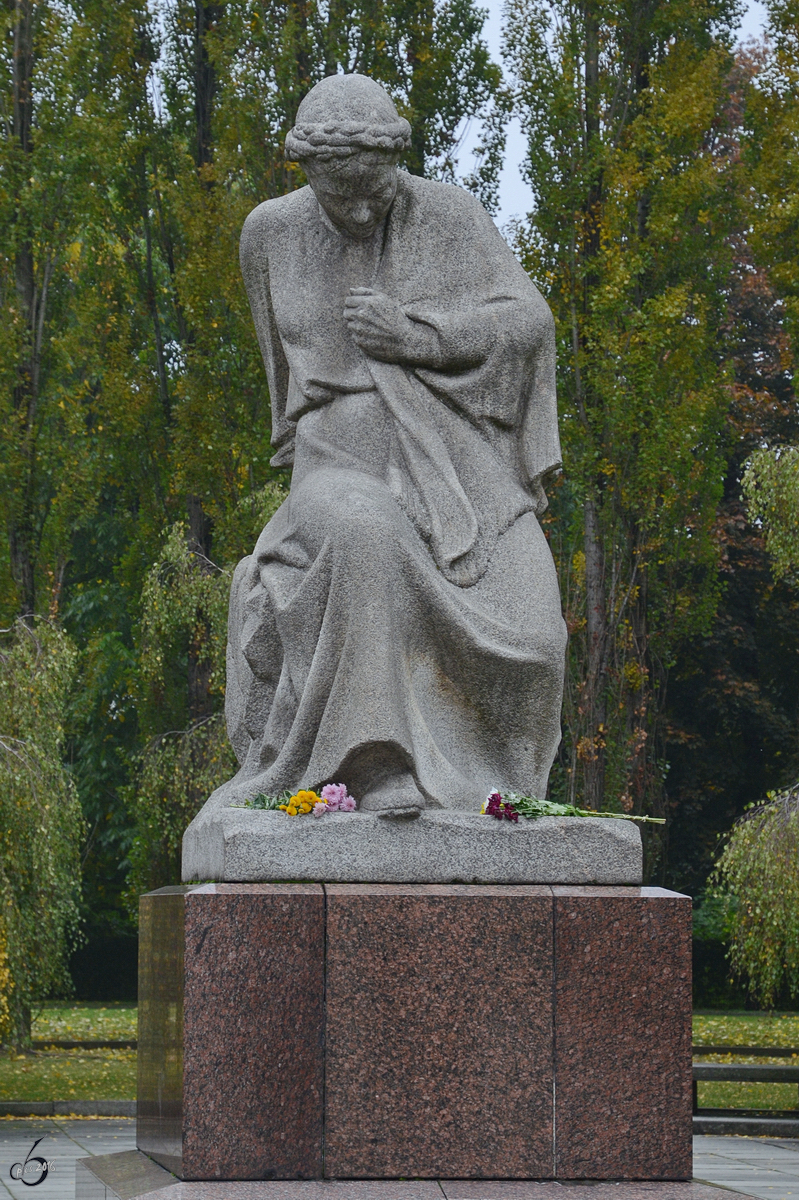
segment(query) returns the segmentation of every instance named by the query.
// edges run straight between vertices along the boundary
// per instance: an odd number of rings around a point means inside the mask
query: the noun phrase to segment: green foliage
[[[180,852],[183,832],[213,790],[236,772],[237,762],[227,737],[223,713],[228,596],[234,564],[288,495],[284,486],[272,482],[240,503],[219,540],[234,552],[228,568],[218,567],[193,546],[181,521],[169,529],[159,557],[146,576],[142,591],[137,707],[142,730],[148,739],[139,761],[135,782],[128,790],[128,808],[135,827],[129,858],[131,868],[125,900],[132,915],[137,911],[140,892],[180,881]],[[186,678],[189,659],[192,664],[191,678],[201,680],[202,711],[193,711]]]
[[[279,811],[281,804],[287,804],[290,799],[292,794],[288,789],[282,793],[275,796],[271,796],[261,793],[244,802],[243,807],[259,810],[268,811]]]
[[[141,770],[131,795],[130,806],[136,829],[129,857],[131,866],[126,897],[132,916],[137,912],[139,895],[154,888],[180,882],[180,869],[182,837],[188,825],[214,789],[236,772],[237,764],[227,736],[223,714],[216,714],[182,731],[163,734],[154,739],[143,753]]]
[[[771,1008],[781,996],[798,996],[799,986],[799,786],[768,795],[768,803],[751,807],[736,823],[713,874],[718,895],[738,899],[731,925],[730,963],[739,977],[747,981],[751,993]],[[773,48],[770,58],[760,55],[747,102],[743,156],[752,196],[752,245],[779,291],[785,336],[780,353],[787,367],[793,366],[792,342],[796,342],[799,307],[799,279],[796,210],[797,166],[795,150],[799,133],[799,103],[796,86],[799,76],[799,10],[793,0],[770,0],[769,11]],[[799,563],[799,447],[767,435],[751,455],[741,483],[750,518],[762,527],[774,575],[795,588]]]
[[[22,1044],[29,1037],[31,1005],[40,999],[72,989],[67,968],[68,954],[78,934],[78,900],[80,892],[80,844],[86,830],[76,792],[62,761],[67,696],[74,681],[77,653],[69,638],[54,624],[40,620],[32,629],[19,620],[7,634],[0,655],[0,949],[0,987],[3,995],[1,1035]]]
[[[257,203],[298,186],[302,175],[283,163],[283,141],[302,97],[317,79],[341,69],[362,71],[385,81],[417,132],[407,166],[429,174],[453,176],[463,122],[490,116],[500,77],[481,37],[484,15],[471,0],[400,0],[351,6],[259,0],[182,0],[67,3],[39,0],[3,9],[0,84],[5,117],[0,137],[0,293],[7,318],[0,329],[0,500],[8,538],[0,549],[0,606],[8,621],[17,613],[58,612],[79,649],[82,686],[69,700],[67,734],[73,776],[89,826],[85,863],[87,921],[104,934],[124,928],[124,880],[132,860],[139,880],[173,881],[178,825],[229,767],[220,718],[226,579],[212,563],[232,564],[251,549],[264,513],[264,488],[277,488],[279,475],[270,468],[269,394],[238,263],[238,237],[245,217]],[[500,165],[494,152],[483,161],[475,186],[490,191]],[[172,824],[164,781],[185,767],[191,776],[176,790]],[[161,554],[164,533],[185,524],[183,560],[174,533],[166,559]],[[138,778],[144,790],[137,800],[123,801]]]
[[[768,0],[770,47],[767,55],[760,51],[757,63],[758,71],[747,102],[743,146],[753,207],[751,240],[760,261],[768,264],[771,276],[783,301],[786,332],[794,341],[799,331],[799,166],[796,151],[799,128],[799,9],[795,0]]]
[[[231,576],[188,545],[185,526],[179,522],[168,532],[160,557],[146,576],[141,598],[140,689],[138,704],[143,730],[150,733],[135,784],[130,790],[129,809],[136,826],[130,854],[131,870],[127,900],[132,912],[136,911],[140,892],[180,880],[180,846],[183,832],[212,790],[235,771],[235,758],[228,742],[223,718],[218,709],[223,696],[227,603]],[[194,646],[200,670],[205,669],[210,711],[191,720],[186,691],[186,660],[190,648]],[[172,717],[172,729],[162,733],[166,719]]]
[[[737,903],[737,899],[726,894],[716,895],[705,892],[700,898],[698,905],[694,908],[692,916],[692,931],[694,940],[713,942],[727,942],[731,931],[731,922]]]
[[[588,806],[664,815],[662,718],[667,676],[687,638],[708,630],[719,599],[718,548],[713,528],[724,476],[724,437],[730,378],[721,340],[727,315],[724,296],[731,270],[730,236],[740,225],[735,156],[730,154],[727,77],[731,66],[727,37],[733,4],[601,3],[590,7],[514,0],[508,7],[505,54],[514,73],[516,102],[529,143],[524,171],[535,193],[534,212],[515,229],[518,250],[556,317],[565,482],[553,492],[550,537],[559,567],[571,640],[565,704],[565,743],[552,785],[555,796]],[[649,870],[659,850],[650,837]]]
[[[766,803],[751,807],[735,824],[711,878],[716,896],[722,899],[735,898],[730,921],[730,963],[735,973],[747,981],[752,994],[768,1008],[773,1008],[781,996],[796,997],[799,993],[799,790],[799,786],[778,794],[770,794]]]
[[[787,364],[793,361],[792,347],[799,333],[799,222],[799,164],[795,150],[799,139],[799,10],[795,0],[771,0],[768,6],[773,47],[768,59],[761,52],[747,102],[743,150],[752,201],[751,243],[760,260],[768,266],[771,279],[779,293],[786,339],[782,352]],[[775,444],[759,448],[752,456],[742,483],[752,518],[762,522],[776,577],[795,576],[799,558],[799,448]]]
[[[0,501],[8,537],[0,548],[0,605],[7,625],[19,611],[57,614],[78,650],[81,685],[64,702],[65,747],[89,831],[84,850],[84,917],[107,932],[126,926],[122,896],[132,861],[136,888],[174,881],[179,833],[201,798],[227,771],[221,722],[225,573],[252,545],[281,476],[270,468],[269,396],[237,261],[238,230],[253,205],[302,184],[301,172],[282,161],[282,141],[309,86],[332,71],[358,69],[384,82],[415,130],[405,167],[432,177],[457,178],[460,135],[469,120],[482,124],[482,156],[466,185],[495,206],[505,126],[514,110],[525,126],[536,212],[515,232],[519,252],[557,314],[565,471],[546,529],[558,561],[571,634],[564,749],[552,782],[554,798],[637,813],[666,811],[664,757],[693,753],[708,779],[671,790],[685,817],[680,847],[670,828],[670,854],[703,862],[738,809],[737,791],[784,782],[794,731],[797,601],[788,576],[776,588],[740,564],[757,557],[724,531],[742,520],[729,508],[714,527],[721,488],[739,498],[739,464],[756,450],[796,442],[790,332],[796,325],[797,55],[796,0],[772,0],[773,50],[731,62],[729,33],[736,6],[723,0],[604,0],[590,6],[510,0],[505,23],[510,82],[503,84],[482,40],[483,12],[470,0],[388,0],[350,5],[256,0],[115,0],[114,4],[37,2],[4,8],[0,84],[6,118],[0,138],[0,293],[7,318],[0,329]],[[772,323],[769,352],[781,365],[767,380],[750,368],[765,356],[751,336],[753,280]],[[702,729],[665,730],[664,697],[678,675],[684,710],[706,721]],[[698,834],[694,817],[707,794],[717,808]],[[731,605],[710,627],[725,580]]]
[[[140,668],[143,696],[139,706],[146,731],[161,724],[164,710],[182,712],[186,703],[181,657],[184,665],[188,645],[196,645],[209,671],[209,693],[217,697],[224,694],[225,636],[230,575],[189,546],[185,524],[179,522],[169,530],[160,558],[146,575],[141,597]],[[176,685],[181,693],[176,699],[170,695]]]
[[[743,478],[743,488],[751,518],[761,522],[765,530],[766,547],[771,557],[775,575],[779,578],[794,575],[799,568],[799,447],[781,447],[776,450],[762,450],[755,453]]]

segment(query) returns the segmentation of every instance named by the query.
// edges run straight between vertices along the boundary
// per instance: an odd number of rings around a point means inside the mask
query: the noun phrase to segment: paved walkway
[[[799,1200],[799,1139],[771,1139],[736,1137],[700,1136],[694,1138],[694,1178],[714,1183],[762,1200]]]
[[[36,1200],[75,1200],[75,1160],[90,1155],[102,1155],[135,1148],[135,1119],[69,1119],[63,1120],[26,1118],[0,1120],[0,1199],[30,1197]],[[29,1184],[40,1177],[37,1173],[28,1172],[25,1177],[28,1183],[10,1178],[12,1164],[23,1163],[37,1138],[43,1139],[32,1153],[53,1163],[46,1178],[34,1187]]]
[[[92,1155],[108,1154],[135,1148],[135,1121],[123,1119],[77,1119],[73,1120],[17,1119],[0,1121],[0,1200],[9,1197],[19,1200],[24,1196],[42,1200],[74,1200],[75,1159]],[[694,1138],[694,1170],[696,1179],[760,1200],[799,1200],[799,1140],[704,1136]],[[52,1163],[46,1179],[32,1191],[29,1185],[11,1178],[12,1164],[22,1163],[30,1152]],[[39,1176],[30,1173],[25,1177],[32,1181]],[[32,1152],[33,1141],[43,1139]]]

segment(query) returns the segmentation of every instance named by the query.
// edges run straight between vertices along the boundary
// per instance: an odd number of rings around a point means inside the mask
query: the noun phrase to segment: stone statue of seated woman
[[[554,328],[550,310],[477,200],[460,188],[416,177],[397,168],[411,131],[379,84],[361,75],[327,77],[305,96],[286,144],[287,158],[300,162],[310,185],[257,206],[244,224],[241,263],[268,377],[277,465],[293,465],[290,494],[235,572],[230,603],[226,720],[241,769],[205,806],[239,804],[248,797],[344,782],[363,811],[395,819],[443,808],[477,811],[492,787],[543,797],[558,744],[566,638],[554,563],[537,518],[546,505],[542,482],[560,463],[556,413]]]

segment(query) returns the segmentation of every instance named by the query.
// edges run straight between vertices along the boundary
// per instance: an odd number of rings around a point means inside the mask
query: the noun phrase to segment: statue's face
[[[390,209],[397,191],[397,168],[395,159],[379,152],[365,152],[345,158],[325,161],[308,161],[303,164],[310,185],[320,205],[337,228],[355,238],[364,240],[372,236]]]

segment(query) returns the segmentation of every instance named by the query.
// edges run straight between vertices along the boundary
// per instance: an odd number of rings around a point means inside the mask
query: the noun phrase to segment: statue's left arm
[[[527,277],[514,295],[496,295],[466,309],[438,312],[410,305],[404,309],[408,317],[427,326],[435,335],[433,357],[411,364],[429,383],[444,385],[449,399],[473,417],[487,416],[501,426],[512,426],[516,429],[519,467],[525,484],[534,495],[539,515],[547,506],[543,483],[562,466],[557,418],[555,325],[551,310]]]
[[[271,233],[268,202],[258,206],[246,219],[240,239],[240,263],[268,380],[272,418],[272,444],[276,450],[271,466],[286,466],[293,462],[294,438],[295,426],[286,417],[287,398],[290,382],[290,372],[276,324],[270,289],[268,252]]]

